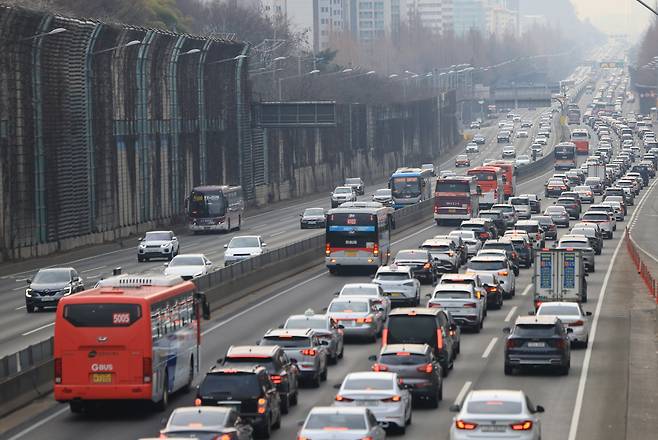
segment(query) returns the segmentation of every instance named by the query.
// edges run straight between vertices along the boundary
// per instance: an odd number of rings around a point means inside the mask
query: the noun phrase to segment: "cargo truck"
[[[532,279],[534,287],[534,305],[536,310],[542,302],[561,301],[571,301],[583,303],[587,303],[587,289],[586,274],[582,251],[577,249],[548,249],[544,248],[536,252]]]

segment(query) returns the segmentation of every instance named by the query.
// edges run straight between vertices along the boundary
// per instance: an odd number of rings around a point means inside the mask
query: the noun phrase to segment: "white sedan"
[[[541,304],[537,310],[536,315],[541,316],[549,315],[558,317],[566,327],[570,328],[574,331],[567,334],[573,346],[587,347],[588,343],[590,328],[590,320],[591,312],[585,312],[580,304],[576,302],[547,302]]]
[[[453,418],[450,433],[450,440],[467,440],[477,438],[487,439],[499,438],[525,440],[541,440],[541,421],[536,414],[545,412],[541,405],[534,406],[523,391],[511,390],[473,390],[466,397],[461,405],[457,404],[450,407],[451,411],[459,413]]]
[[[466,153],[478,153],[479,151],[479,147],[477,143],[473,142],[466,144],[466,150],[465,148]]]
[[[372,411],[380,425],[385,428],[395,426],[400,433],[405,433],[407,425],[411,423],[412,415],[412,399],[408,390],[400,388],[397,373],[383,372],[358,372],[349,374],[345,377],[333,404],[338,407],[350,406],[355,407],[365,407]]]
[[[165,263],[164,275],[175,275],[179,276],[185,280],[187,280],[205,275],[210,272],[212,266],[212,262],[202,254],[181,254],[173,258],[169,263]]]
[[[517,167],[522,166],[529,165],[531,162],[530,157],[527,155],[519,155],[515,160],[515,164]]]

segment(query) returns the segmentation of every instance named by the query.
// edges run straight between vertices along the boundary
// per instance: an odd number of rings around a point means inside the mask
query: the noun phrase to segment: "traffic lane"
[[[301,313],[308,308],[320,310],[328,305],[336,291],[345,283],[353,281],[367,282],[369,278],[361,276],[351,277],[330,277],[324,268],[320,267],[303,273],[290,279],[293,283],[281,291],[265,289],[265,300],[255,300],[243,310],[217,317],[204,327],[203,358],[203,372],[213,365],[215,359],[223,356],[230,344],[251,344],[259,340],[267,329],[277,327],[292,313]],[[110,415],[110,420],[105,420],[104,416],[93,420],[71,416],[64,407],[58,416],[30,433],[38,438],[42,436],[65,439],[77,436],[84,438],[124,438],[155,434],[159,426],[159,416],[149,413],[146,418],[128,419],[122,424],[116,423],[115,416]],[[405,238],[395,242],[394,251],[407,247],[416,248],[422,241],[435,235],[448,232],[454,227],[438,227],[432,224],[415,228],[407,234]],[[467,358],[471,349],[482,353],[489,341],[472,334],[474,342],[464,343],[462,359]],[[502,313],[492,311],[481,336],[486,335],[497,327],[489,324],[495,321],[496,316],[505,318]],[[541,186],[540,179],[546,176],[539,176],[527,185],[522,183],[520,187],[526,190],[535,190]],[[367,355],[377,348],[371,343],[361,356],[353,356],[363,359],[363,368],[368,368]],[[449,379],[446,383],[446,401],[453,393],[455,398],[459,391],[451,386]],[[188,405],[193,397],[189,395],[175,401],[175,405]],[[284,419],[284,425],[294,430],[296,426],[289,427],[291,417]],[[301,406],[305,405],[305,393],[300,400]],[[326,395],[326,399],[332,398],[333,389]],[[530,276],[523,271],[526,284]],[[454,373],[458,378],[460,368],[456,368]],[[523,296],[517,295],[517,301],[522,301]],[[333,381],[334,372],[330,372]],[[429,291],[427,286],[423,292]],[[464,384],[458,384],[458,389]]]
[[[636,244],[649,257],[643,259],[657,277],[658,275],[658,240],[656,240],[656,226],[658,223],[658,191],[653,181],[658,180],[655,177],[650,184],[650,194],[641,208],[640,212],[633,224],[628,226],[631,228],[631,234],[634,239]]]

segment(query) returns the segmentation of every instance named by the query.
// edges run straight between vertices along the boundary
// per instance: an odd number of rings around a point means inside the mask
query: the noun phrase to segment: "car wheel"
[[[140,256],[138,256],[138,262],[144,262],[144,258]]]
[[[289,395],[285,395],[285,397],[281,395],[281,403],[280,407],[282,415],[283,414],[288,414],[290,407],[290,397]]]
[[[504,373],[506,376],[513,375],[513,368],[510,366],[506,364],[504,366]]]
[[[326,381],[327,379],[328,371],[328,367],[327,369],[326,365],[323,371],[320,375],[321,382],[322,381]]]
[[[26,309],[27,313],[34,313],[35,309],[35,306],[33,305],[26,305]]]
[[[321,384],[321,379],[320,374],[316,374],[311,380],[310,385],[313,388],[319,388]]]
[[[164,375],[163,388],[162,395],[160,401],[155,403],[155,409],[160,412],[165,411],[167,408],[169,399],[168,382],[168,375],[166,372]]]
[[[292,406],[296,406],[298,403],[298,391],[294,391],[296,392],[290,396],[290,405]]]
[[[271,435],[271,429],[272,431],[271,420],[269,416],[266,420],[265,420],[260,424],[256,426],[255,433],[258,438],[270,439]]]

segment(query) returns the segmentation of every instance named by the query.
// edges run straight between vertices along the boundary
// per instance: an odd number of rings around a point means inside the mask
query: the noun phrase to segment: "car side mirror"
[[[452,412],[459,412],[461,409],[461,405],[459,404],[452,404],[454,405],[450,405],[449,410]]]
[[[173,236],[175,237],[172,237],[172,241],[177,241],[178,240],[177,237]]]
[[[297,422],[297,426],[302,427],[304,425],[305,421],[306,420],[301,420]]]
[[[261,244],[262,247],[267,247],[267,243],[264,242],[262,243]]]
[[[222,364],[224,361],[224,359],[222,358],[218,358],[220,359],[217,359],[216,363],[218,364]]]
[[[592,316],[592,312],[588,311],[584,313],[587,315],[585,316]]]
[[[228,244],[224,244],[223,247],[225,249],[229,248],[228,247]]]
[[[535,408],[535,412],[539,413],[543,413],[545,410],[543,406],[539,405],[538,404]]]
[[[26,279],[26,282],[29,286],[31,284],[32,280],[30,279]]]
[[[296,365],[298,363],[297,359],[291,358],[290,361],[291,364]]]
[[[450,331],[454,331],[457,330],[457,325],[455,324],[450,324],[448,328],[449,328]]]
[[[336,327],[339,329],[344,329],[345,327],[344,325],[340,324]]]
[[[342,385],[341,383],[336,383],[338,384],[334,384],[333,387],[335,389],[340,389]]]
[[[168,267],[169,265],[168,261],[167,263],[166,261],[163,265],[164,267]]]
[[[511,328],[509,327],[505,327],[502,329],[503,333],[508,334],[512,333],[511,332]]]
[[[425,295],[427,298],[432,298],[432,294],[430,293],[429,293]]]
[[[161,427],[165,428],[167,421],[167,419],[163,417],[163,418],[160,419],[160,423]]]
[[[376,355],[372,355],[368,357],[368,360],[372,362],[376,362],[377,361],[377,357]]]
[[[138,240],[138,242],[140,242],[144,240],[144,237],[140,237],[136,240]]]

